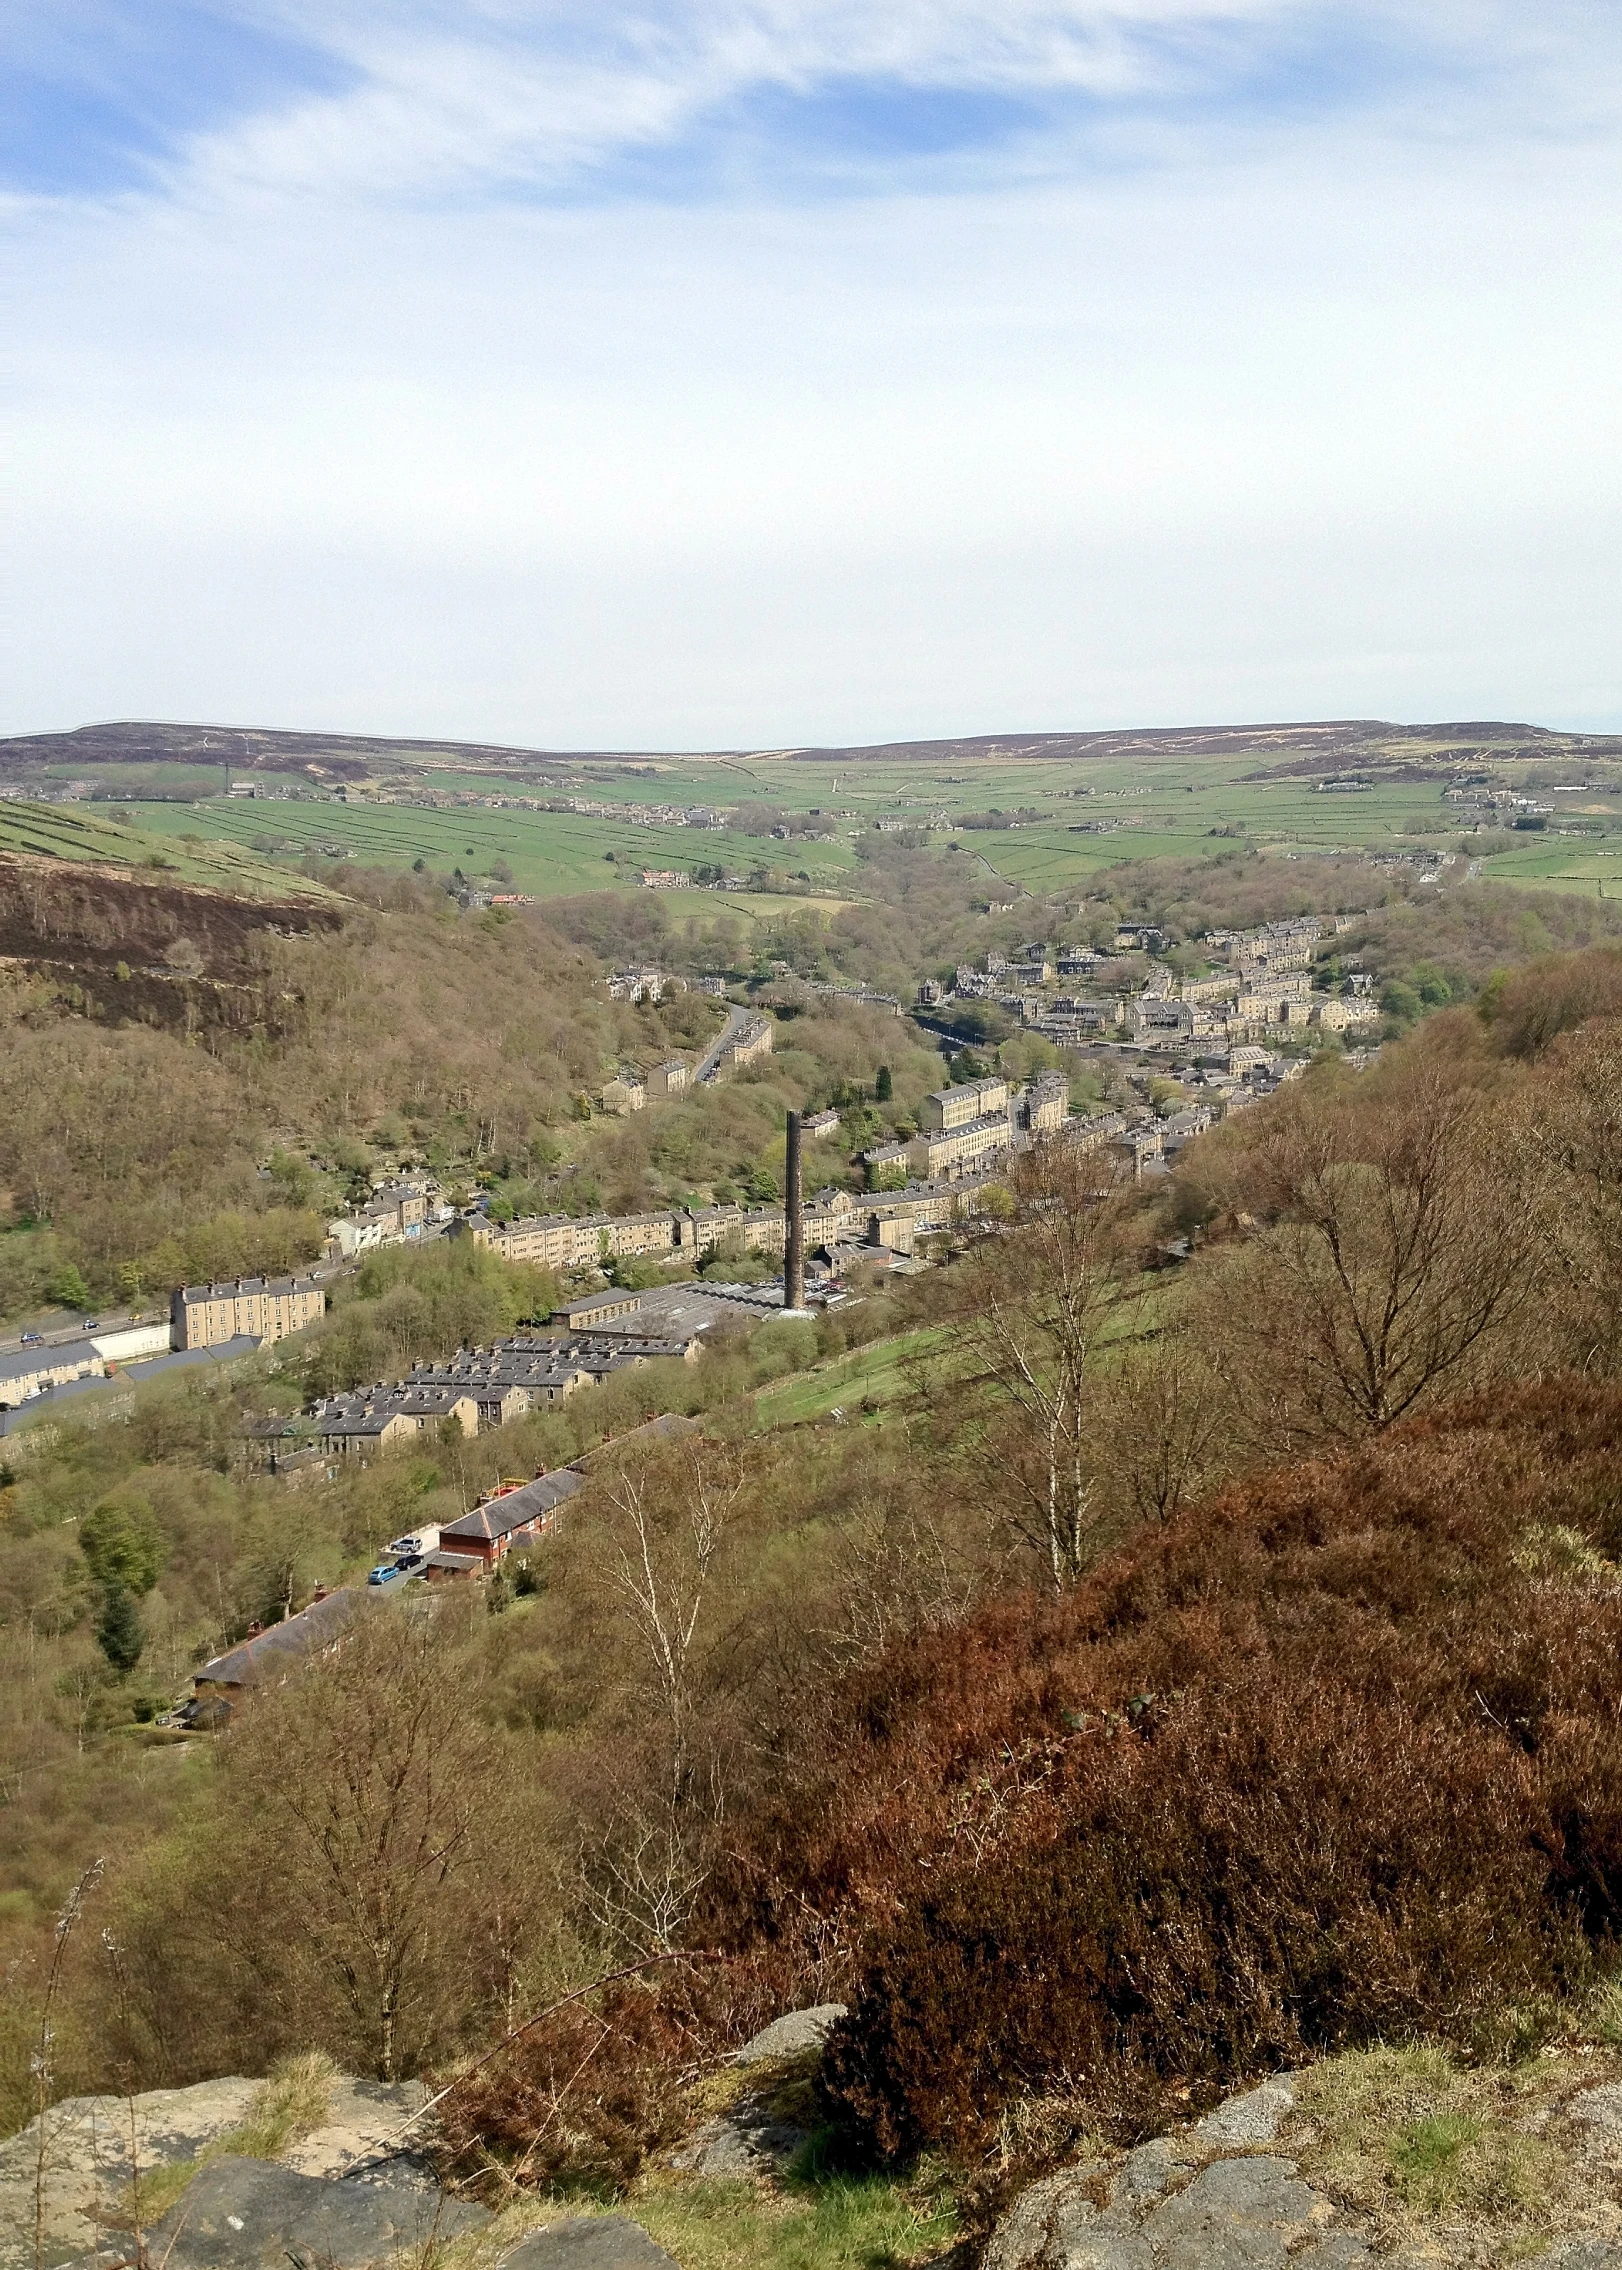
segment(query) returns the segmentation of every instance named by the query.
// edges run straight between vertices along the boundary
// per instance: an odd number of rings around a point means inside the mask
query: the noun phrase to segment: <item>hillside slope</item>
[[[1141,754],[1300,756],[1348,763],[1410,740],[1487,745],[1494,756],[1553,755],[1570,746],[1614,755],[1622,746],[1615,738],[1565,734],[1534,725],[1493,720],[1410,725],[1374,719],[1074,731],[1008,732],[857,744],[698,752],[666,750],[565,750],[459,741],[155,721],[122,721],[0,740],[0,780],[67,766],[180,764],[229,767],[235,772],[307,772],[337,780],[363,777],[372,769],[453,768],[495,772],[599,762],[783,756],[814,764],[1096,759],[1117,761]]]

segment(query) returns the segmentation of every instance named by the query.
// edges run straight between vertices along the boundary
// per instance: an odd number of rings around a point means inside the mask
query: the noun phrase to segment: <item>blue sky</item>
[[[1284,714],[1520,715],[1619,723],[1617,402],[1622,22],[1613,6],[1461,0],[1411,7],[1278,0],[381,0],[16,0],[0,29],[0,212],[13,345],[1,408],[12,493],[14,645],[0,730],[155,714],[585,742],[708,745]]]

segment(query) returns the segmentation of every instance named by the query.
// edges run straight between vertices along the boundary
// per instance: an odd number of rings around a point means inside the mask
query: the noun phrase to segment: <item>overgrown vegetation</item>
[[[908,2169],[1017,2167],[1093,2133],[1134,2139],[1262,2069],[1329,2056],[1342,2086],[1336,2180],[1419,2217],[1473,2201],[1509,2228],[1536,2222],[1540,2158],[1482,2076],[1568,2020],[1604,2026],[1622,1916],[1622,1764],[1613,1715],[1622,1608],[1622,958],[1605,946],[1537,961],[1432,1016],[1360,1074],[1333,1059],[1195,1143],[1161,1184],[1119,1185],[1100,1154],[1038,1148],[943,1268],[824,1318],[720,1336],[696,1364],[647,1365],[522,1426],[288,1484],[245,1466],[240,1421],[543,1315],[559,1288],[464,1246],[368,1260],[318,1331],[227,1376],[190,1375],[22,1435],[0,1481],[0,1789],[14,1834],[0,1897],[17,2016],[0,2037],[16,2117],[54,1904],[98,1852],[110,1862],[65,1974],[57,2085],[164,2084],[319,2053],[358,2070],[456,2079],[444,2113],[460,2179],[647,2191],[649,2227],[695,2213],[646,2173],[720,2057],[785,2005],[846,1999],[818,2100],[851,2179],[755,2209],[785,2264],[943,2234],[946,2192]],[[461,1510],[498,1476],[560,1465],[606,1442],[560,1527],[490,1582],[364,1602],[342,1646],[245,1706],[226,1732],[184,1743],[151,1723],[210,1650],[358,1568],[392,1534]],[[785,1017],[779,1061],[692,1123],[765,1169],[778,1107],[839,1074],[851,1114],[905,1110],[929,1059],[884,1018]],[[614,1130],[595,1157],[637,1189],[685,1123],[674,1108],[637,1163],[647,1129]],[[700,1416],[692,1434],[635,1437],[643,1419]]]

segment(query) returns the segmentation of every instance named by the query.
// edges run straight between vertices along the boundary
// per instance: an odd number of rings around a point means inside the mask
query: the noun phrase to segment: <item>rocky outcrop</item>
[[[998,2226],[987,2251],[986,2270],[1285,2270],[1374,2270],[1364,2234],[1344,2222],[1333,2203],[1302,2180],[1296,2161],[1265,2152],[1223,2157],[1226,2148],[1270,2141],[1291,2101],[1286,2089],[1276,2085],[1236,2101],[1183,2140],[1154,2139],[1112,2165],[1092,2159],[1043,2180],[1024,2193]]]
[[[1030,2185],[1001,2218],[985,2251],[984,2270],[1494,2270],[1505,2259],[1503,2234],[1461,2218],[1416,2232],[1357,2210],[1310,2171],[1317,2130],[1298,2113],[1296,2077],[1283,2073],[1229,2100],[1184,2132],[1155,2139],[1125,2154],[1093,2156]],[[1585,2130],[1596,2138],[1597,2157],[1585,2160],[1600,2208],[1622,2163],[1622,2083],[1582,2090],[1563,2104],[1560,2116],[1580,2138]],[[1601,2235],[1526,2234],[1516,2240],[1513,2259],[1551,2270],[1622,2270],[1622,2239]]]
[[[36,2196],[40,2205],[45,2270],[111,2247],[114,2257],[121,2251],[121,2230],[130,2223],[134,2181],[185,2168],[228,2146],[254,2112],[264,2084],[243,2077],[226,2077],[182,2089],[153,2091],[132,2097],[75,2098],[56,2105],[39,2121],[0,2144],[0,2270],[33,2270]],[[333,2083],[323,2120],[277,2155],[282,2168],[304,2180],[343,2178],[376,2188],[436,2193],[427,2164],[414,2152],[407,2124],[424,2099],[419,2083],[387,2084],[339,2076]],[[267,2164],[241,2161],[245,2169]]]
[[[736,2063],[746,2066],[819,2051],[832,2027],[848,2014],[846,2004],[837,2002],[824,2004],[786,2013],[770,2023],[750,2040],[737,2054]]]
[[[573,2218],[550,2225],[532,2234],[503,2258],[498,2270],[677,2270],[673,2258],[653,2242],[640,2225],[622,2214]]]
[[[205,2166],[172,2209],[147,2235],[146,2256],[169,2270],[284,2270],[288,2261],[320,2264],[323,2270],[359,2270],[408,2248],[419,2254],[431,2244],[456,2238],[488,2221],[489,2210],[451,2198],[402,2169],[385,2176],[330,2178],[302,2175],[273,2162],[227,2155]]]
[[[809,2139],[804,2082],[818,2062],[827,2033],[847,2012],[845,2004],[831,2003],[786,2013],[765,2027],[736,2053],[735,2065],[759,2074],[758,2080],[720,2112],[708,2119],[672,2156],[671,2164],[681,2172],[712,2179],[725,2180],[763,2176],[786,2165]]]

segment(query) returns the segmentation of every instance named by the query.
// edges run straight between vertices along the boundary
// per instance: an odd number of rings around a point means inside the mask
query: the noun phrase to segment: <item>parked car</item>
[[[43,1345],[43,1335],[36,1332],[23,1332],[21,1336],[21,1344],[26,1346]]]
[[[376,1565],[369,1573],[367,1583],[371,1586],[380,1586],[392,1580],[398,1571],[393,1563]]]
[[[83,1321],[83,1329],[90,1331],[99,1329],[100,1320],[93,1317],[86,1317]]]
[[[414,1535],[408,1535],[393,1541],[386,1548],[390,1553],[403,1557],[420,1555],[422,1550],[421,1539]]]
[[[401,1556],[394,1565],[397,1570],[403,1574],[422,1568],[425,1564],[425,1556],[418,1553]]]

